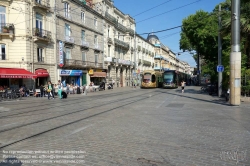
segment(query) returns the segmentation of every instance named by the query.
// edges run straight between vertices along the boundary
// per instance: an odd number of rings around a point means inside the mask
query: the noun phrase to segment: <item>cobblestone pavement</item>
[[[45,98],[26,98],[20,101],[0,102],[0,161],[7,159],[12,162],[14,157],[22,162],[16,166],[55,166],[72,166],[76,165],[97,166],[231,166],[235,165],[242,166],[250,166],[250,104],[245,102],[238,107],[233,107],[220,98],[200,93],[199,87],[186,87],[183,95],[180,89],[150,89],[130,88],[129,87],[90,93],[86,95],[70,95],[68,99],[60,100],[49,100]],[[10,165],[2,162],[0,166]]]

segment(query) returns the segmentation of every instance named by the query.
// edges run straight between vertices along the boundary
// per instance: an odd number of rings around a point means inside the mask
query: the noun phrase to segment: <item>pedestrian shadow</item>
[[[15,157],[11,158],[13,157],[8,157],[10,158],[7,158],[3,161],[0,163],[0,166],[22,166],[22,162]]]

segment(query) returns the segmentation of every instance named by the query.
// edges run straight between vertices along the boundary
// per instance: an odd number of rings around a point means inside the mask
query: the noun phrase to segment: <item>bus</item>
[[[143,72],[142,77],[141,84],[141,88],[155,88],[162,87],[163,80],[162,77],[162,72],[151,70],[147,70]]]
[[[181,85],[182,80],[186,82],[187,83],[189,83],[190,75],[185,73],[180,72],[175,70],[167,70],[169,71],[164,71],[162,78],[163,76],[163,88],[179,88],[177,87]]]

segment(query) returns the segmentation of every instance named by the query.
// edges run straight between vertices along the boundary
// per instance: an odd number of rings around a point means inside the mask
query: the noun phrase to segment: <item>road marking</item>
[[[5,112],[10,111],[10,108],[2,107],[0,107],[0,112]]]

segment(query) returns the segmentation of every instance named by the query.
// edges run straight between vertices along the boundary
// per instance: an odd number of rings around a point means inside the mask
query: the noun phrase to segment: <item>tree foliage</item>
[[[214,7],[213,12],[209,13],[201,10],[196,12],[195,14],[189,16],[183,20],[181,36],[180,43],[180,48],[184,51],[188,50],[189,51],[193,50],[202,55],[203,62],[202,67],[202,74],[209,74],[216,79],[217,73],[215,69],[218,63],[218,29],[219,4]],[[225,0],[221,5],[222,10],[220,14],[222,18],[222,28],[220,32],[222,37],[222,63],[226,69],[223,73],[223,83],[225,86],[228,84],[230,68],[229,64],[230,60],[231,44],[231,0]],[[242,73],[245,73],[246,70],[250,68],[250,4],[250,0],[241,0],[241,16],[240,20],[241,24],[241,38],[242,60]],[[194,60],[198,58],[194,56]]]

